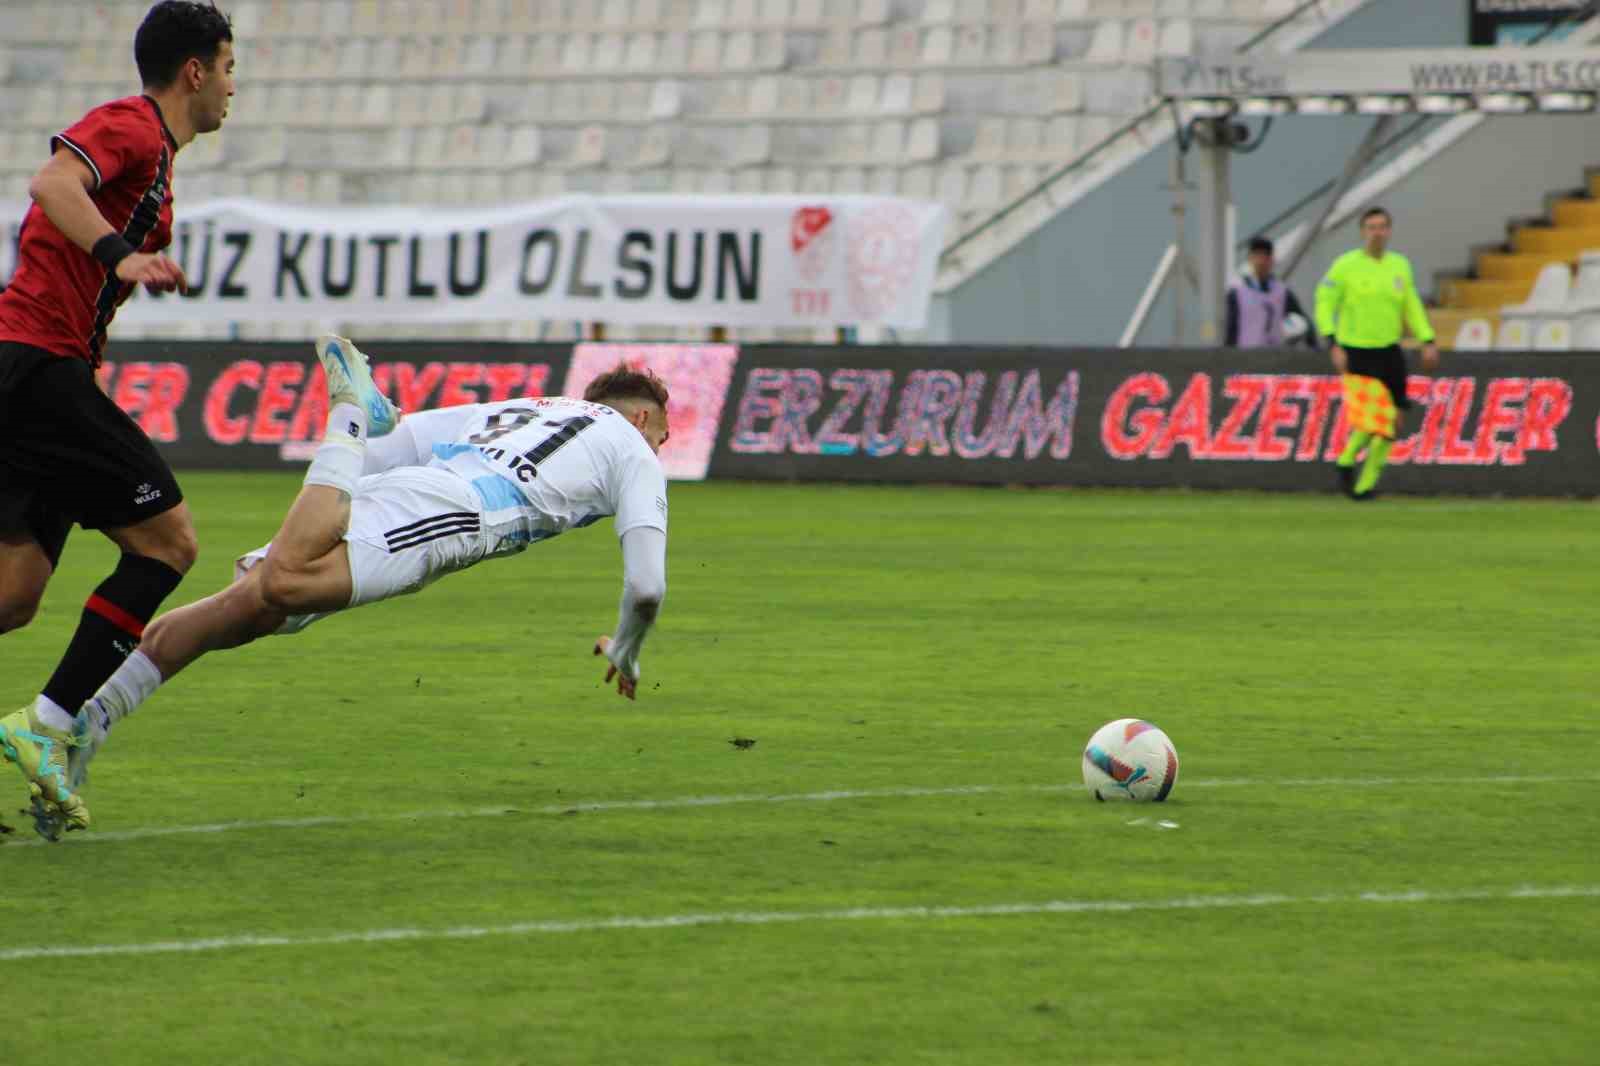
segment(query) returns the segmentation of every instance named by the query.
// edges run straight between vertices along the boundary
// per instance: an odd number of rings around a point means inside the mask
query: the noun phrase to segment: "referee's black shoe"
[[[1355,465],[1345,466],[1336,464],[1336,472],[1341,491],[1347,496],[1354,498],[1354,487],[1357,475]]]

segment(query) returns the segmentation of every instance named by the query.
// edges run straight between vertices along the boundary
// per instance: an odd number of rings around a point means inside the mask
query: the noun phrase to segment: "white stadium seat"
[[[1495,341],[1495,348],[1502,350],[1528,350],[1531,346],[1531,336],[1528,319],[1519,318],[1502,318]]]
[[[883,81],[882,92],[879,106],[885,114],[906,114],[912,111],[913,105],[914,82],[911,75],[904,73],[895,73],[886,76]]]
[[[1096,27],[1087,52],[1083,58],[1086,62],[1105,63],[1119,63],[1124,61],[1124,34],[1122,22],[1114,20],[1104,20]]]
[[[1579,350],[1590,352],[1600,352],[1600,314],[1591,314],[1578,317],[1575,325],[1573,340],[1573,347]]]
[[[1143,64],[1152,62],[1156,56],[1158,43],[1158,29],[1154,19],[1142,18],[1133,20],[1126,28],[1123,59],[1127,63]]]
[[[1454,349],[1460,351],[1483,351],[1492,349],[1494,342],[1492,326],[1488,319],[1481,318],[1470,318],[1461,322],[1454,340]]]
[[[1156,55],[1165,58],[1180,58],[1190,55],[1195,51],[1193,25],[1188,19],[1176,19],[1162,25],[1156,49]]]
[[[1591,250],[1583,253],[1580,257],[1578,273],[1569,293],[1566,309],[1570,313],[1600,313],[1600,250]]]
[[[1568,319],[1547,320],[1540,323],[1535,332],[1533,340],[1533,350],[1548,351],[1566,351],[1572,347],[1572,324]]]

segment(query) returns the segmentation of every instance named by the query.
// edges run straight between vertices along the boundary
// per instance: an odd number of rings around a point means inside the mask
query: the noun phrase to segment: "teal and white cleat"
[[[316,351],[327,378],[330,408],[342,403],[352,404],[364,409],[368,418],[368,438],[377,438],[391,433],[401,419],[401,412],[379,391],[372,378],[366,356],[348,339],[329,334],[320,336],[316,342]]]
[[[68,753],[66,776],[68,787],[75,792],[81,791],[88,778],[88,765],[105,741],[109,732],[102,723],[102,715],[93,711],[92,700],[75,716],[74,742]]]

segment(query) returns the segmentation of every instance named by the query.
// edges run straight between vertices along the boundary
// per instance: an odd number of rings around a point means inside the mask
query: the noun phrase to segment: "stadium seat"
[[[1064,160],[1072,158],[1081,145],[1080,136],[1079,121],[1071,116],[1056,116],[1049,121],[1045,128],[1041,148],[1049,156],[1054,159]]]
[[[1141,64],[1148,64],[1156,58],[1159,39],[1159,32],[1154,19],[1140,18],[1131,21],[1126,28],[1123,59],[1126,63]]]
[[[1022,44],[1021,29],[1019,25],[1000,24],[990,27],[987,36],[987,46],[981,62],[1003,68],[1013,68],[1021,62]]]
[[[666,119],[679,117],[683,110],[683,93],[681,84],[674,80],[657,81],[651,88],[648,106],[648,116],[653,119]]]
[[[1575,324],[1573,340],[1573,348],[1587,352],[1600,352],[1600,314],[1580,316]]]
[[[1533,349],[1540,351],[1565,351],[1570,349],[1572,344],[1572,324],[1567,318],[1541,321],[1533,336]]]
[[[950,27],[940,25],[929,28],[922,36],[922,45],[919,57],[920,64],[930,66],[946,66],[951,63],[954,50],[954,32]]]
[[[895,163],[906,157],[906,123],[891,121],[878,123],[873,127],[871,154],[873,161],[883,163]]]
[[[1581,255],[1578,272],[1568,297],[1566,309],[1569,314],[1600,314],[1600,250],[1586,251]]]
[[[696,0],[693,6],[693,25],[698,28],[705,29],[720,29],[726,20],[727,0]]]
[[[879,111],[880,83],[878,76],[868,74],[852,76],[848,84],[846,103],[847,110],[854,114],[874,114]]]
[[[853,66],[869,68],[881,68],[889,65],[889,36],[887,31],[880,27],[871,27],[860,30],[856,36],[852,62]]]
[[[923,73],[916,76],[916,85],[913,100],[913,110],[919,114],[929,114],[944,111],[946,104],[946,83],[943,75],[939,73]]]
[[[770,126],[755,124],[745,124],[738,131],[732,159],[733,164],[740,167],[750,167],[764,165],[771,160],[773,151],[772,132]]]
[[[838,76],[831,76],[823,79],[812,88],[812,114],[827,116],[839,116],[845,113],[845,104],[847,97],[847,82]]]
[[[599,166],[605,163],[608,158],[608,139],[605,127],[596,125],[588,125],[579,130],[573,141],[571,153],[563,158],[552,162],[557,166],[568,168],[582,168]]]
[[[967,168],[959,163],[945,166],[939,173],[936,197],[952,211],[959,211],[966,199],[968,178]]]
[[[1081,75],[1068,71],[1051,71],[1050,78],[1053,88],[1048,109],[1053,112],[1077,112],[1083,109],[1083,81]]]
[[[930,118],[920,118],[912,122],[908,130],[906,155],[907,159],[916,162],[925,162],[938,158],[940,151],[940,129],[937,120]]]
[[[1162,25],[1156,49],[1156,56],[1164,58],[1181,58],[1193,54],[1195,50],[1194,27],[1188,19],[1175,19]]]
[[[892,0],[854,0],[849,16],[851,21],[857,24],[872,25],[881,25],[890,21],[893,12]]]
[[[793,8],[790,20],[792,26],[811,27],[820,25],[823,21],[823,0],[793,0]]]
[[[1001,206],[1004,187],[1001,168],[990,163],[976,167],[969,180],[962,206],[984,209],[992,209]]]
[[[970,156],[976,161],[994,161],[1003,157],[1006,151],[1007,123],[1003,118],[984,118],[979,121]]]
[[[520,166],[530,166],[539,162],[542,154],[542,139],[539,127],[531,125],[522,125],[511,129],[503,164],[515,167]]]
[[[905,170],[901,175],[899,185],[901,195],[918,199],[933,199],[935,186],[935,175],[933,169],[927,166],[917,166]]]
[[[989,30],[987,26],[979,25],[968,25],[959,28],[955,34],[952,45],[951,64],[959,66],[983,66],[989,61]]]
[[[1495,348],[1501,350],[1528,350],[1531,346],[1531,333],[1529,320],[1522,318],[1502,318],[1495,342]]]
[[[1492,349],[1494,345],[1493,331],[1490,322],[1483,318],[1469,318],[1461,323],[1454,340],[1454,349],[1460,351],[1483,351]]]
[[[1096,28],[1088,49],[1083,58],[1085,62],[1098,63],[1120,63],[1124,61],[1124,32],[1122,22],[1114,20],[1104,20]]]
[[[1524,303],[1504,306],[1501,310],[1502,318],[1527,320],[1530,333],[1536,334],[1543,323],[1554,320],[1565,320],[1569,296],[1572,288],[1572,272],[1565,262],[1547,264],[1540,272],[1528,299]]]
[[[913,97],[915,85],[913,78],[908,73],[895,73],[884,76],[879,106],[884,114],[901,115],[910,113],[913,109]]]
[[[655,61],[655,70],[659,72],[678,73],[688,69],[689,63],[690,40],[688,34],[681,30],[673,30],[661,35]]]

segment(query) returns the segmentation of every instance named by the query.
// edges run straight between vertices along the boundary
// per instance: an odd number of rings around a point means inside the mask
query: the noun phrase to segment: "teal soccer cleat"
[[[318,337],[316,351],[327,378],[330,408],[344,402],[363,408],[368,418],[368,438],[377,438],[392,432],[401,419],[401,412],[378,389],[373,381],[366,356],[348,339],[329,334]]]

